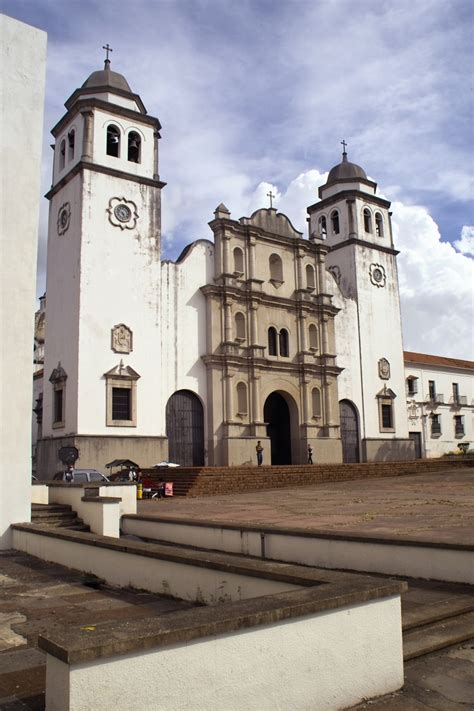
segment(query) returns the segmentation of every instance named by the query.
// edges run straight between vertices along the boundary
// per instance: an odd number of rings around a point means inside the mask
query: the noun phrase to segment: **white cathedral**
[[[162,181],[159,172],[160,122],[148,114],[140,98],[106,60],[104,70],[93,72],[65,103],[66,113],[52,130],[55,142],[49,217],[46,301],[37,317],[37,346],[45,352],[35,378],[38,422],[35,471],[43,478],[62,468],[57,454],[62,446],[76,446],[81,456],[76,466],[100,468],[113,459],[130,458],[145,467],[166,459],[186,466],[255,464],[255,443],[262,441],[265,464],[304,464],[309,443],[315,463],[412,459],[418,456],[435,456],[472,440],[472,362],[403,352],[398,280],[389,202],[377,196],[375,183],[344,153],[308,210],[308,236],[296,230],[288,218],[273,208],[261,208],[248,217],[233,219],[225,204],[218,205],[209,224],[213,237],[192,242],[175,262],[161,260],[160,246]]]

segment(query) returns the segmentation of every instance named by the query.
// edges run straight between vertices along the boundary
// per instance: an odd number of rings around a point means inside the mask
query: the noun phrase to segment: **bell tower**
[[[391,222],[390,203],[376,194],[377,184],[368,178],[364,169],[348,160],[346,145],[343,140],[342,161],[329,172],[326,184],[319,188],[320,201],[308,207],[310,236],[314,239],[325,241],[329,251],[326,260],[327,267],[337,284],[339,296],[343,308],[336,318],[336,342],[337,364],[345,369],[339,377],[339,400],[349,404],[356,414],[358,432],[354,455],[346,453],[345,461],[388,459],[409,459],[413,456],[412,445],[407,436],[402,334],[396,257],[398,253],[394,248]]]
[[[52,474],[60,465],[56,455],[60,446],[72,445],[80,449],[79,467],[102,466],[113,458],[133,457],[131,441],[145,438],[157,448],[156,456],[160,458],[163,428],[156,402],[160,397],[159,359],[160,329],[160,271],[161,190],[164,186],[159,177],[158,144],[161,125],[157,118],[148,115],[140,96],[133,92],[124,76],[112,70],[107,44],[104,69],[93,72],[65,103],[66,113],[53,128],[54,150],[52,186],[46,197],[50,200],[47,269],[47,312],[43,408],[43,439],[38,448],[38,468]],[[99,435],[101,439],[100,456],[95,443]]]

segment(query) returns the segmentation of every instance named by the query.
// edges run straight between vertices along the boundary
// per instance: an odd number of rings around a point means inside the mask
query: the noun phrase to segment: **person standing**
[[[66,482],[71,483],[75,482],[74,481],[74,466],[73,464],[69,464],[65,474],[65,478]]]
[[[260,439],[257,443],[256,448],[257,462],[258,466],[261,466],[263,461],[263,445],[262,447]]]
[[[307,455],[308,455],[307,459],[307,463],[309,464],[313,464],[313,457],[312,459],[313,450],[310,444],[308,444],[307,451]]]

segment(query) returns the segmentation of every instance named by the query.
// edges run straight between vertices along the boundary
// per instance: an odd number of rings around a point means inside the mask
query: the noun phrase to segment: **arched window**
[[[280,356],[289,357],[289,340],[288,333],[286,329],[282,329],[279,334],[279,344]]]
[[[110,125],[107,127],[106,146],[106,154],[115,157],[119,157],[120,153],[120,132],[118,128],[114,125]]]
[[[312,388],[312,417],[321,417],[321,394],[319,388]]]
[[[268,354],[272,356],[277,356],[277,330],[273,327],[268,328]]]
[[[68,137],[67,135],[68,143],[68,161],[70,161],[74,159],[75,142],[75,131],[73,128],[72,130],[68,132]]]
[[[270,279],[279,282],[283,282],[283,272],[282,261],[279,255],[275,254],[272,254],[269,259],[270,275]]]
[[[236,246],[233,251],[234,267],[234,272],[240,274],[244,274],[244,257],[242,249]]]
[[[309,346],[311,350],[318,350],[318,332],[317,328],[315,324],[310,324],[308,331],[309,339]]]
[[[372,219],[370,210],[366,207],[363,212],[364,224],[364,228],[365,232],[370,233],[372,233]]]
[[[65,139],[63,139],[60,144],[59,159],[59,169],[60,171],[64,169],[65,165],[66,149],[66,143]]]
[[[383,237],[383,220],[382,216],[378,211],[375,215],[375,226],[376,236],[381,237]]]
[[[141,139],[139,134],[134,131],[130,131],[128,135],[128,161],[136,163],[141,163]]]
[[[239,311],[235,316],[235,331],[236,339],[243,341],[246,338],[245,319],[244,315]]]
[[[321,216],[319,219],[318,225],[319,229],[319,235],[322,239],[326,239],[327,235],[327,221],[325,216]]]
[[[340,230],[339,219],[339,214],[337,210],[334,210],[331,214],[332,232],[335,234],[339,234]]]
[[[236,387],[237,393],[237,410],[238,414],[243,415],[248,413],[247,388],[246,384],[242,382],[239,382]]]
[[[315,274],[314,269],[309,263],[306,267],[306,282],[307,288],[313,290],[315,287]]]

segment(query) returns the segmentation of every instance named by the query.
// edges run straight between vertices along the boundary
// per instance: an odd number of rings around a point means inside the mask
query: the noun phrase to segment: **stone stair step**
[[[83,523],[75,523],[77,524],[64,526],[65,529],[72,530],[86,532],[90,532],[90,526]],[[80,521],[80,519],[77,520]]]
[[[402,628],[404,632],[413,629],[432,624],[436,622],[455,617],[462,614],[474,611],[474,596],[464,595],[430,604],[419,605],[411,609],[402,609]]]
[[[38,504],[34,503],[31,505],[32,511],[36,511],[40,512],[45,511],[66,511],[64,510],[72,511],[72,506],[65,504]]]
[[[439,650],[474,638],[474,612],[469,612],[452,618],[406,631],[403,635],[403,655],[405,661],[431,653]]]

